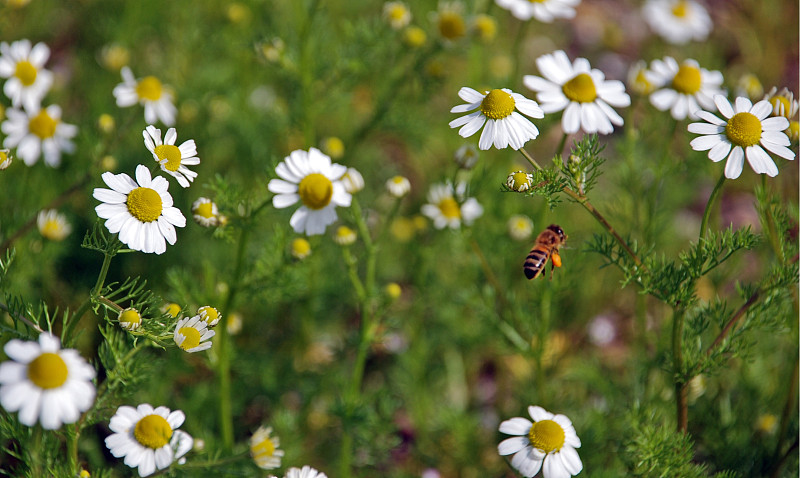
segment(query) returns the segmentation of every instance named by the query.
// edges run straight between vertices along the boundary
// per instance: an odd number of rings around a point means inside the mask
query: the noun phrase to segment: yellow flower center
[[[185,337],[184,341],[181,343],[180,348],[184,350],[188,350],[193,348],[199,346],[201,337],[200,332],[196,329],[192,327],[182,327],[178,332]]]
[[[543,3],[547,0],[527,0],[531,3]]]
[[[403,19],[407,14],[407,9],[403,5],[399,4],[394,4],[389,10],[388,15],[391,20],[399,21]]]
[[[634,82],[636,86],[642,94],[647,94],[653,91],[654,86],[648,79],[646,73],[644,69],[640,69],[637,73]]]
[[[443,199],[439,202],[438,206],[440,210],[445,217],[449,219],[456,219],[461,217],[460,207],[456,200],[451,197],[448,197]]]
[[[181,306],[176,303],[170,303],[167,307],[165,311],[168,314],[174,318],[178,316],[178,315],[181,311]]]
[[[53,353],[42,353],[35,359],[29,363],[27,371],[29,379],[38,387],[42,389],[52,389],[62,386],[66,381],[68,377],[68,369],[66,364],[62,358],[57,354]]]
[[[141,317],[139,313],[134,309],[129,308],[124,310],[120,315],[118,319],[120,323],[139,324],[141,321]]]
[[[789,99],[783,96],[774,96],[769,100],[773,108],[773,114],[783,116],[788,118],[791,110],[791,105]]]
[[[156,101],[160,99],[162,95],[162,83],[155,76],[148,76],[138,81],[136,88],[136,92],[139,98],[151,101]]]
[[[40,232],[42,235],[44,237],[51,240],[59,240],[62,236],[62,229],[61,225],[58,220],[52,219],[48,219],[44,224]]]
[[[791,121],[787,133],[791,140],[797,141],[800,136],[800,122],[796,121]]]
[[[298,188],[298,192],[303,203],[307,207],[311,209],[318,210],[327,206],[330,202],[333,192],[333,185],[330,179],[319,173],[313,173],[304,177],[300,182]]]
[[[439,14],[438,26],[441,36],[449,40],[454,40],[464,36],[466,33],[466,25],[463,18],[458,12],[446,11]]]
[[[219,319],[219,313],[215,308],[208,306],[202,306],[198,311],[201,316],[202,320],[203,320],[207,323],[211,323]]]
[[[672,9],[672,13],[675,17],[682,18],[686,17],[689,9],[688,1],[684,0],[680,0]]]
[[[414,48],[420,47],[425,43],[426,39],[426,35],[425,31],[420,28],[415,26],[411,26],[404,31],[404,41],[410,46]]]
[[[528,433],[529,439],[533,447],[542,450],[546,453],[557,451],[561,449],[565,441],[565,433],[563,429],[559,424],[552,420],[541,420],[533,424]]]
[[[193,211],[194,215],[199,215],[206,218],[210,218],[213,217],[213,202],[206,202],[198,205]]]
[[[745,147],[752,146],[758,144],[761,138],[762,126],[760,120],[754,115],[748,112],[741,112],[734,115],[728,122],[725,129],[726,137],[735,145]]]
[[[158,219],[162,212],[162,201],[160,196],[154,189],[143,187],[138,187],[130,192],[126,201],[126,205],[130,214],[142,222],[146,223],[154,221]]]
[[[597,97],[597,93],[595,85],[590,75],[585,73],[581,73],[565,83],[562,87],[564,95],[571,101],[582,103],[588,103],[594,101]]]
[[[178,147],[174,145],[168,145],[164,144],[155,147],[154,151],[160,160],[160,162],[166,161],[164,167],[169,171],[177,171],[181,164],[181,160],[182,158],[181,153]]]
[[[273,456],[276,448],[274,443],[270,438],[266,438],[266,439],[256,444],[251,447],[251,451],[252,455],[256,458],[264,458]]]
[[[311,253],[311,248],[310,243],[306,240],[302,238],[297,238],[292,241],[291,246],[292,253],[294,257],[301,258],[307,257]]]
[[[54,136],[56,129],[57,121],[49,116],[45,110],[41,110],[34,118],[30,119],[28,127],[29,127],[29,131],[43,140]]]
[[[37,69],[29,62],[25,60],[17,62],[14,75],[18,78],[25,87],[29,87],[34,83],[37,76]]]
[[[499,89],[494,89],[487,94],[482,101],[480,107],[481,112],[488,118],[496,120],[502,119],[509,116],[513,113],[515,106],[515,101],[509,93]]]
[[[672,81],[673,88],[680,93],[691,95],[696,93],[700,90],[702,82],[701,73],[699,69],[693,66],[684,64],[679,69]]]
[[[158,449],[168,444],[173,432],[168,422],[162,416],[154,415],[148,415],[139,420],[136,425],[134,431],[134,436],[139,443],[144,446],[153,449]]]

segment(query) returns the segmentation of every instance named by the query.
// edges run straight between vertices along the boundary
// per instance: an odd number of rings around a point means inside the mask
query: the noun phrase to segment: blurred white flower
[[[643,7],[643,15],[646,22],[655,33],[664,38],[667,42],[675,44],[684,44],[692,40],[699,41],[705,41],[712,28],[712,21],[706,9],[699,3],[693,0],[648,0]]]
[[[50,55],[49,47],[43,43],[38,43],[32,47],[30,40],[24,39],[12,43],[0,42],[0,78],[7,78],[3,90],[6,95],[11,101],[14,108],[22,107],[28,110],[39,110],[42,100],[53,84],[53,73],[43,68]]]
[[[121,70],[123,81],[113,89],[113,94],[119,107],[128,107],[138,103],[143,105],[145,121],[150,124],[160,121],[167,126],[171,126],[175,124],[176,109],[173,103],[172,93],[154,76],[150,76],[137,80],[128,66],[124,66]]]
[[[54,241],[62,241],[71,233],[72,227],[65,216],[56,210],[41,210],[37,216],[37,226],[41,235],[47,239]]]
[[[75,151],[75,146],[71,139],[77,135],[78,130],[77,126],[61,122],[61,108],[56,105],[51,105],[42,110],[37,107],[23,111],[13,108],[6,111],[7,119],[0,126],[0,130],[7,135],[3,142],[3,148],[16,148],[16,154],[29,166],[33,166],[43,154],[45,164],[52,167],[60,166],[62,152],[71,153]]]
[[[497,5],[511,12],[517,19],[525,21],[534,17],[541,22],[550,23],[559,18],[567,19],[572,18],[576,15],[575,8],[580,2],[580,0],[496,0]]]
[[[483,214],[483,208],[475,198],[463,198],[466,188],[466,183],[459,183],[454,189],[451,183],[441,184],[432,185],[428,195],[428,204],[423,205],[421,212],[426,216],[433,220],[435,228],[440,229],[447,227],[454,229],[460,228],[461,224],[471,225],[473,221]]]

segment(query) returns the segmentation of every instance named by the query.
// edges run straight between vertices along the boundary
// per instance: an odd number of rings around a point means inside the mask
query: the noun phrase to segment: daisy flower
[[[654,91],[658,85],[657,84],[652,72],[647,69],[647,65],[645,61],[641,60],[631,66],[628,72],[627,83],[629,89],[640,95],[648,95]]]
[[[352,168],[348,168],[344,175],[342,176],[341,180],[344,186],[347,193],[354,194],[364,189],[365,183],[363,177],[356,169]]]
[[[503,149],[510,145],[514,150],[518,150],[529,140],[536,138],[539,132],[535,125],[519,113],[535,118],[544,118],[544,113],[536,102],[508,89],[495,89],[482,94],[472,88],[462,87],[459,92],[459,97],[468,103],[455,106],[451,109],[451,113],[463,113],[475,110],[471,113],[451,121],[448,125],[452,128],[460,127],[459,134],[465,138],[473,135],[485,125],[479,140],[479,149],[488,150],[493,144],[498,149]]]
[[[753,99],[762,97],[764,94],[764,88],[757,76],[751,73],[744,73],[739,79],[737,83],[736,92],[736,96],[745,96]]]
[[[3,90],[7,97],[11,99],[12,107],[23,107],[29,110],[39,110],[41,101],[53,84],[53,73],[43,68],[49,57],[50,51],[47,45],[43,43],[38,43],[32,47],[30,40],[24,39],[9,44],[5,42],[0,42],[0,77],[7,78]]]
[[[41,111],[38,107],[24,111],[16,109],[7,109],[7,120],[0,125],[0,130],[7,135],[3,142],[3,148],[16,148],[16,155],[23,160],[27,166],[31,166],[37,162],[40,156],[44,156],[45,165],[56,167],[60,165],[62,152],[71,153],[75,150],[75,146],[71,139],[76,136],[78,130],[77,126],[61,122],[61,108],[56,105],[52,105]]]
[[[54,241],[61,241],[67,237],[71,232],[72,228],[65,215],[61,214],[56,210],[41,210],[37,216],[37,226],[41,235],[47,239]]]
[[[575,8],[580,2],[580,0],[496,0],[497,5],[511,12],[517,19],[525,21],[529,20],[533,17],[542,22],[550,23],[559,18],[565,18],[567,19],[575,17]]]
[[[643,17],[652,30],[668,42],[674,44],[684,44],[692,40],[704,41],[712,29],[712,20],[704,7],[694,0],[648,0],[643,7]]]
[[[138,310],[134,308],[126,308],[120,312],[118,317],[118,321],[121,327],[126,330],[132,331],[138,329],[142,322],[142,318]]]
[[[340,138],[333,136],[327,137],[320,141],[320,149],[326,154],[332,158],[337,160],[343,157],[345,152],[345,147],[344,143]]]
[[[176,108],[173,103],[173,97],[171,92],[163,86],[160,80],[154,76],[150,76],[137,80],[128,66],[124,66],[121,70],[123,81],[113,89],[113,94],[119,107],[128,107],[138,103],[144,106],[145,122],[152,124],[160,120],[164,125],[171,126],[175,123]]]
[[[439,1],[437,12],[433,13],[430,17],[436,25],[440,35],[448,43],[454,42],[465,36],[467,32],[467,26],[463,15],[464,5],[459,1]]]
[[[291,255],[297,259],[304,259],[311,255],[311,246],[308,240],[304,238],[295,238],[292,242],[290,247]]]
[[[399,30],[407,26],[410,22],[412,18],[412,14],[408,7],[404,2],[398,1],[389,1],[384,4],[383,9],[383,16],[389,23],[392,29]]]
[[[582,445],[569,418],[561,414],[555,415],[538,406],[530,406],[528,410],[533,422],[519,416],[500,423],[499,432],[516,436],[503,440],[498,446],[498,453],[503,456],[514,454],[510,464],[526,478],[531,478],[541,470],[544,478],[558,478],[574,476],[580,473],[583,466],[576,449]]]
[[[205,322],[208,327],[215,327],[222,317],[222,316],[216,308],[206,305],[199,308],[197,313],[201,318],[201,320]]]
[[[327,475],[311,467],[306,465],[302,469],[294,468],[294,467],[287,470],[285,478],[327,478]]]
[[[487,43],[491,42],[495,37],[497,33],[497,23],[493,17],[485,14],[479,14],[472,19],[472,30],[479,39],[484,42]]]
[[[196,315],[193,317],[180,319],[176,325],[174,332],[174,342],[183,350],[190,353],[203,351],[209,349],[212,345],[211,338],[215,336],[215,331],[208,329],[208,325],[204,318],[200,315]]]
[[[284,455],[283,451],[279,449],[280,443],[278,436],[271,436],[272,431],[272,427],[262,427],[257,429],[250,439],[250,454],[256,464],[259,468],[267,470],[277,468],[281,466],[281,459]]]
[[[348,246],[354,244],[357,238],[357,235],[355,231],[350,228],[346,226],[339,226],[336,231],[334,235],[333,239],[335,243],[341,246]]]
[[[520,171],[515,171],[509,174],[506,181],[506,185],[508,188],[518,192],[522,192],[526,191],[530,188],[533,178],[532,174],[519,170]]]
[[[187,140],[179,146],[175,146],[177,135],[175,128],[169,128],[162,144],[161,131],[150,124],[143,132],[144,143],[148,150],[152,153],[153,157],[160,165],[162,170],[174,177],[182,187],[187,188],[198,174],[190,170],[187,165],[192,166],[200,163],[200,159],[197,155],[197,150],[194,140]]]
[[[13,156],[8,149],[0,149],[0,170],[6,169],[11,164],[13,160]]]
[[[401,198],[409,193],[411,187],[410,182],[407,178],[403,176],[398,175],[387,180],[385,185],[387,190],[389,194],[396,198]]]
[[[671,57],[665,57],[664,60],[654,60],[650,67],[655,83],[662,86],[650,95],[650,102],[661,111],[669,110],[674,120],[682,120],[688,117],[694,120],[698,119],[695,112],[701,109],[709,110],[714,108],[713,97],[718,94],[725,94],[721,87],[723,80],[723,75],[718,71],[709,71],[703,68],[693,59],[688,59],[679,65],[676,60]]]
[[[528,240],[532,236],[533,230],[533,222],[528,216],[522,215],[514,215],[509,218],[507,224],[508,232],[511,238],[518,241]]]
[[[168,181],[162,177],[152,178],[146,166],[138,165],[136,169],[136,181],[126,174],[103,173],[102,178],[111,189],[95,188],[92,196],[103,203],[94,208],[100,218],[106,219],[105,225],[112,234],[119,233],[119,240],[132,249],[148,253],[162,254],[166,249],[165,239],[171,245],[176,243],[176,234],[175,227],[185,227],[186,221],[181,212],[173,206],[173,200],[168,191]]]
[[[19,412],[19,422],[31,428],[38,421],[44,429],[53,430],[77,421],[82,413],[88,410],[94,402],[95,390],[92,380],[95,376],[95,370],[73,349],[61,349],[60,340],[46,331],[39,335],[38,342],[12,339],[3,348],[9,360],[0,364],[0,404],[8,412]]]
[[[789,120],[781,116],[767,118],[773,109],[769,101],[763,100],[753,105],[750,100],[744,97],[737,97],[733,106],[723,95],[716,95],[714,99],[715,105],[725,120],[705,111],[700,111],[696,114],[706,122],[689,124],[688,132],[703,135],[691,141],[692,148],[697,151],[709,151],[708,158],[716,162],[726,158],[725,177],[732,179],[738,178],[742,172],[745,156],[754,171],[758,174],[764,173],[771,177],[778,175],[778,170],[774,162],[765,150],[789,160],[793,160],[796,154],[787,147],[791,143],[784,132],[789,126]]]
[[[464,144],[457,149],[454,154],[454,159],[457,165],[462,169],[469,170],[473,168],[479,159],[479,153],[473,144]]]
[[[154,409],[150,404],[144,403],[135,408],[128,406],[120,406],[110,421],[109,427],[113,433],[104,440],[113,457],[124,458],[124,463],[131,468],[138,468],[138,472],[141,477],[149,476],[158,470],[163,470],[187,453],[193,447],[193,438],[187,433],[178,429],[185,421],[185,414],[179,410],[171,411],[167,407],[161,406]]]
[[[793,118],[796,114],[800,106],[797,100],[794,99],[794,94],[785,87],[778,92],[777,88],[775,86],[762,98],[769,101],[773,108],[772,115],[775,116],[783,116],[789,119]]]
[[[421,213],[433,220],[435,228],[440,229],[447,227],[458,229],[463,221],[464,225],[469,225],[483,214],[483,208],[474,197],[459,201],[455,198],[463,199],[467,184],[460,182],[455,189],[450,183],[446,184],[434,184],[431,188],[428,195],[428,204],[422,205]]]
[[[523,82],[526,87],[537,92],[537,97],[545,114],[563,110],[562,127],[566,134],[576,133],[580,129],[587,133],[611,134],[615,125],[623,126],[623,119],[612,107],[626,107],[630,105],[630,98],[625,92],[625,88],[622,82],[615,80],[606,81],[604,75],[600,70],[591,68],[588,59],[578,57],[572,64],[564,51],[560,50],[550,54],[546,54],[537,58],[536,63],[540,73],[546,78],[530,75],[524,76]]]
[[[201,197],[194,201],[191,207],[192,214],[195,221],[202,226],[207,227],[217,226],[219,213],[217,205],[209,199],[204,197]]]
[[[269,180],[268,190],[276,194],[273,198],[273,205],[277,208],[286,208],[300,201],[302,205],[295,211],[289,221],[295,232],[310,235],[324,234],[325,229],[337,219],[335,210],[336,206],[346,207],[350,206],[352,195],[346,191],[342,178],[347,171],[345,166],[331,163],[331,159],[316,148],[311,148],[308,152],[301,150],[295,150],[276,167],[276,173],[280,178]]]

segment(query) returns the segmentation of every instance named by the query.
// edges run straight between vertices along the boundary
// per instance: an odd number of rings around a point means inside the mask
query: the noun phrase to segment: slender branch
[[[780,458],[776,463],[773,472],[770,476],[773,478],[778,478],[780,470],[783,465],[789,458],[795,454],[799,444],[800,444],[800,439],[796,438],[794,442]]]
[[[31,328],[35,330],[40,333],[44,331],[38,325],[33,322],[23,315],[19,314],[12,314],[11,310],[8,307],[5,303],[0,303],[0,310],[3,310],[11,315],[13,315],[16,319],[21,321]]]
[[[688,384],[683,369],[683,355],[682,346],[684,319],[684,310],[681,308],[676,310],[673,315],[672,347],[673,357],[673,372],[675,384],[675,394],[677,410],[677,430],[686,434],[688,427]]]
[[[568,133],[564,132],[562,136],[558,145],[555,152],[554,156],[558,156],[560,158],[562,157],[565,144],[568,137]]]
[[[706,357],[710,356],[715,349],[719,346],[731,331],[739,320],[744,316],[746,312],[760,297],[760,293],[757,289],[748,299],[727,322],[714,341],[706,350]]]
[[[720,177],[710,195],[704,211],[700,228],[699,237],[702,240],[705,236],[707,232],[707,227],[711,212],[712,205],[717,197],[721,193],[721,188],[726,178],[724,170]]]

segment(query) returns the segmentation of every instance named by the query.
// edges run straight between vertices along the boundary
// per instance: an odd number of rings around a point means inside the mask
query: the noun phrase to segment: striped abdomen
[[[537,245],[531,250],[524,263],[523,267],[526,277],[530,280],[538,276],[544,269],[548,259],[550,256],[550,250],[541,245]]]

